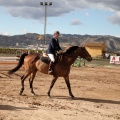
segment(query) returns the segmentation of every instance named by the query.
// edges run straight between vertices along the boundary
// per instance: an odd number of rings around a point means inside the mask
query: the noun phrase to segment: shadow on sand
[[[62,99],[75,100],[85,101],[97,103],[102,103],[115,104],[120,104],[120,101],[109,100],[101,99],[85,98],[77,97],[72,98],[65,96],[53,96],[50,98]]]
[[[120,101],[110,100],[100,99],[88,98],[76,97],[72,98],[68,96],[51,96],[50,99],[61,99],[74,100],[86,101],[91,102],[98,103],[102,103],[115,104],[120,104]],[[48,97],[47,98],[49,97],[46,95],[37,95],[33,97],[42,97],[40,96],[44,97]]]
[[[37,107],[17,107],[9,105],[0,105],[0,110],[10,110],[14,111],[25,110],[37,110]]]

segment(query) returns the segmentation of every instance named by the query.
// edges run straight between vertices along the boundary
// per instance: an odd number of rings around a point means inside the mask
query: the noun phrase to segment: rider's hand
[[[56,53],[61,54],[65,52],[66,51],[61,50]]]

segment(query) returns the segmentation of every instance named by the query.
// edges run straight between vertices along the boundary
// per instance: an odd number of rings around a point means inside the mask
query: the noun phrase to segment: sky
[[[30,33],[34,33],[43,34],[44,32],[44,6],[40,6],[40,2],[52,2],[52,6],[48,6],[47,9],[47,24],[46,33],[49,34],[53,34],[55,30],[59,30],[61,34],[75,34],[86,35],[84,34],[93,35],[109,35],[113,36],[120,37],[120,0],[40,0],[0,0],[0,34],[5,35],[14,35]]]

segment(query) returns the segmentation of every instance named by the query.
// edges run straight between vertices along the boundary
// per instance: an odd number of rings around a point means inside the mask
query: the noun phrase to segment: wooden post
[[[82,58],[78,57],[78,67],[81,67],[81,59]]]
[[[85,65],[85,58],[84,60],[84,67]]]

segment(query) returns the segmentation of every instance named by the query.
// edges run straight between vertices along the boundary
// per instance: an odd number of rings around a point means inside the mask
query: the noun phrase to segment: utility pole
[[[40,6],[41,5],[45,7],[45,12],[44,25],[44,45],[46,45],[46,29],[47,17],[47,6],[51,6],[52,4],[52,2],[40,2]]]

